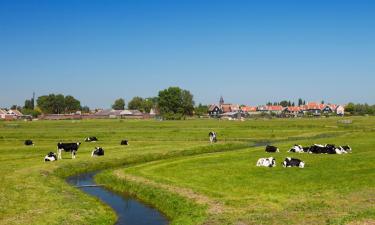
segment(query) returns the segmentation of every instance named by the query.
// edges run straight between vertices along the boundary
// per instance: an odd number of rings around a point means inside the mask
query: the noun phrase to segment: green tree
[[[208,106],[206,105],[202,105],[200,102],[199,105],[195,107],[194,111],[196,116],[200,116],[207,115],[208,113]]]
[[[285,107],[289,106],[289,102],[285,100],[284,100],[280,102],[280,105],[284,107]]]
[[[90,112],[90,108],[87,106],[83,106],[81,109],[82,113],[89,113]]]
[[[183,90],[178,87],[168,87],[170,88],[160,91],[159,90],[158,101],[158,106],[161,114],[164,118],[169,119],[180,119],[193,114],[194,106],[193,95],[187,90]]]
[[[64,100],[65,108],[65,113],[70,113],[75,112],[79,110],[81,110],[81,106],[80,101],[74,98],[73,96],[69,95],[67,97],[66,95]]]
[[[33,101],[28,99],[26,101],[25,99],[24,107],[22,108],[27,109],[34,109]]]
[[[350,102],[351,103],[348,103],[345,107],[345,111],[351,114],[354,114],[355,108],[355,104]]]
[[[46,95],[38,97],[37,102],[38,107],[40,108],[43,113],[47,113],[60,114],[73,112],[81,109],[80,101],[79,101],[72,96],[69,95],[65,97],[61,94],[48,94],[50,95]]]
[[[118,100],[117,98],[112,106],[112,109],[117,110],[124,110],[125,108],[125,100],[123,98],[119,98]]]
[[[144,102],[145,100],[141,97],[135,96],[137,97],[133,97],[133,99],[129,101],[128,105],[128,109],[135,110],[139,110],[143,112],[144,112]]]
[[[300,97],[298,100],[298,106],[299,106],[303,105],[303,101]]]

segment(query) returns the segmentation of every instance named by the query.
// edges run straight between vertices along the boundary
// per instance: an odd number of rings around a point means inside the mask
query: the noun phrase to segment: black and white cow
[[[312,145],[309,149],[309,153],[318,154],[323,154],[327,153],[326,147],[323,145],[317,144]]]
[[[274,158],[272,157],[268,157],[270,158],[262,158],[258,159],[256,166],[261,167],[274,167],[276,166],[276,162]]]
[[[278,148],[274,146],[267,145],[265,151],[269,153],[279,152],[279,148]]]
[[[307,147],[303,147],[303,152],[308,153],[310,151],[310,147],[308,145]]]
[[[287,157],[282,164],[284,168],[285,167],[295,167],[304,168],[305,164],[304,162],[299,159]]]
[[[344,145],[346,146],[341,146],[341,147],[345,152],[346,153],[351,153],[352,151],[351,147],[348,145]]]
[[[128,140],[122,140],[121,143],[121,145],[128,145]]]
[[[212,131],[210,132],[209,133],[209,139],[211,143],[217,142],[217,139],[216,132]]]
[[[311,146],[309,150],[310,153],[319,154],[343,154],[348,152],[344,149],[344,148],[340,146],[336,146],[332,144],[322,145],[314,144],[316,145]]]
[[[85,138],[85,142],[95,142],[99,140],[94,136],[90,137]]]
[[[102,156],[104,156],[104,149],[100,147],[96,147],[92,152],[91,157]]]
[[[27,146],[33,145],[34,147],[34,144],[32,140],[25,140],[24,144]]]
[[[46,162],[51,161],[56,161],[57,159],[57,157],[55,153],[51,152],[50,152],[44,157],[44,161]]]
[[[64,150],[66,152],[71,152],[72,158],[73,159],[77,158],[76,157],[76,152],[77,152],[79,147],[81,143],[80,142],[74,143],[65,143],[59,142],[57,145],[58,155],[58,159],[62,159],[61,155],[61,151]]]
[[[295,144],[288,152],[303,153],[304,151],[303,147],[301,145],[297,145]]]

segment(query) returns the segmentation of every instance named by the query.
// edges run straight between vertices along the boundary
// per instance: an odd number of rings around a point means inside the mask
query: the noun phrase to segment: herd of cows
[[[350,146],[347,145],[343,146],[336,146],[332,144],[322,145],[318,144],[314,144],[314,145],[306,147],[302,147],[301,145],[295,145],[287,152],[300,153],[323,154],[342,154],[351,153],[352,150]],[[282,163],[282,167],[295,167],[304,168],[305,162],[299,159],[295,158],[287,157]],[[276,167],[276,159],[273,157],[269,157],[267,158],[261,158],[257,160],[256,166],[269,167]],[[278,147],[267,145],[265,149],[266,153],[273,153],[280,152]],[[209,138],[211,143],[217,142],[217,134],[212,130],[209,134]]]
[[[303,147],[300,145],[295,145],[287,152],[300,153],[325,154],[341,154],[350,153],[352,150],[350,146],[336,146],[332,144],[323,145],[315,144],[308,147]],[[53,152],[49,152],[44,158],[44,162],[51,161],[55,161],[62,158],[61,151],[69,152],[71,153],[72,159],[76,158],[76,154],[81,144],[80,142],[74,143],[67,143],[59,142],[57,145],[57,155]],[[305,162],[299,159],[295,158],[287,157],[282,163],[282,167],[295,167],[304,168]],[[256,166],[263,167],[276,167],[276,159],[273,157],[269,157],[267,158],[261,158],[257,160]],[[104,149],[101,147],[96,147],[91,153],[92,157],[100,156],[104,156]],[[265,149],[266,153],[275,153],[280,152],[278,147],[274,146],[267,145]],[[212,130],[209,134],[209,139],[211,143],[217,142],[217,134]],[[86,137],[84,142],[95,142],[99,140],[95,137]],[[33,140],[27,140],[23,143],[26,145],[34,145]],[[128,145],[128,140],[122,140],[119,145]]]
[[[49,152],[44,158],[44,162],[55,161],[59,159],[62,159],[62,151],[69,152],[71,153],[72,159],[76,159],[76,154],[81,144],[81,142],[71,143],[66,143],[61,142],[57,143],[57,154],[53,152]],[[91,152],[91,156],[93,157],[102,156],[104,155],[104,149],[101,147],[95,147],[95,149]],[[99,140],[95,137],[87,137],[86,139],[85,137],[85,142],[95,142]],[[28,146],[33,145],[35,143],[31,140],[25,140],[24,144]],[[120,145],[128,145],[128,140],[121,140]]]
[[[344,154],[349,153],[352,151],[351,147],[347,145],[345,146],[336,146],[332,144],[323,145],[317,144],[315,144],[309,147],[303,147],[300,145],[295,145],[287,152],[300,153],[323,154]],[[305,166],[305,162],[299,159],[295,158],[287,157],[282,163],[283,168],[284,167],[295,167],[304,168]],[[276,159],[273,157],[269,157],[267,158],[262,158],[258,159],[256,166],[271,167],[275,167],[276,165]],[[273,153],[280,152],[278,147],[267,145],[265,151],[269,153]]]

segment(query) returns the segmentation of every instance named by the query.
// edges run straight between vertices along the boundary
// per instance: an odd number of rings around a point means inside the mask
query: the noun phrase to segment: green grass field
[[[351,124],[340,123],[341,118],[252,120],[243,122],[209,120],[163,121],[90,120],[84,121],[66,121],[0,122],[0,159],[2,171],[0,178],[0,224],[113,224],[116,218],[111,209],[65,183],[64,177],[81,172],[103,169],[110,169],[99,174],[97,180],[115,190],[130,193],[158,208],[168,216],[173,224],[308,224],[374,223],[375,169],[375,117],[353,117]],[[349,144],[353,149],[353,154],[339,155],[286,154],[287,149],[294,143],[309,145],[319,143]],[[50,151],[56,151],[56,143],[60,141],[82,141],[87,136],[98,136],[99,143],[83,143],[78,152],[77,159],[71,160],[69,154],[63,153],[63,160],[51,163],[43,163],[43,156]],[[270,142],[280,147],[281,153],[276,155],[278,166],[272,169],[255,167],[256,159],[267,156],[261,148],[254,145]],[[289,168],[285,169],[279,165],[285,156],[295,156],[306,161],[306,169]],[[105,148],[105,157],[91,159],[90,152],[96,145]],[[208,133],[212,129],[218,133],[219,143],[208,144]],[[22,145],[25,139],[32,139],[37,144],[32,147]],[[129,139],[130,146],[119,146],[121,139]]]

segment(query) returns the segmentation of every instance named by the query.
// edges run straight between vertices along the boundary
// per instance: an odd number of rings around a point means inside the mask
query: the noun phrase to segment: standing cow
[[[217,137],[215,132],[214,131],[210,131],[212,132],[209,132],[209,139],[211,143],[217,142]]]
[[[58,159],[62,159],[61,152],[63,149],[66,152],[70,152],[73,160],[74,159],[76,158],[76,152],[77,152],[79,147],[81,143],[80,142],[74,143],[64,143],[60,142],[57,144],[58,158]]]

